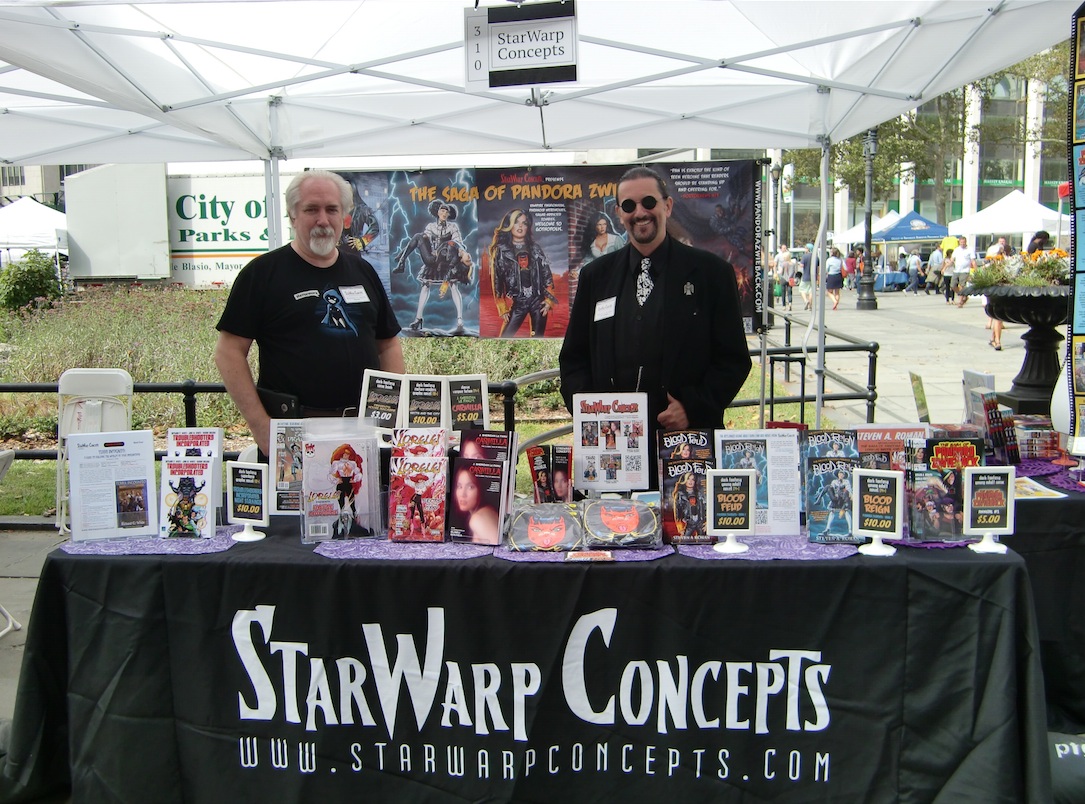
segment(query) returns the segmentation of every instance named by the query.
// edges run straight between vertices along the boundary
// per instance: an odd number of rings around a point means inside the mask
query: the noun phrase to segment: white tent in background
[[[58,250],[58,243],[66,240],[66,218],[65,214],[40,203],[29,197],[23,197],[10,204],[0,208],[0,248],[4,263],[21,257],[24,252],[34,248],[52,254]]]
[[[1071,218],[1030,199],[1015,188],[1000,200],[980,211],[947,224],[950,235],[991,235],[996,236],[1022,234],[1023,242],[1027,242],[1036,231],[1045,230],[1052,234],[1053,239],[1060,230],[1069,234]]]
[[[865,221],[861,221],[848,229],[833,235],[832,242],[839,247],[846,244],[857,244],[865,242]],[[891,210],[883,217],[872,216],[871,229],[874,236],[881,229],[890,227],[900,218],[900,214],[895,210]],[[877,241],[877,237],[873,236],[871,241]]]

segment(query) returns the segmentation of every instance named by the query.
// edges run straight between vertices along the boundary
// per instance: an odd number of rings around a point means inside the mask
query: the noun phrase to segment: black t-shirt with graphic
[[[367,368],[380,368],[377,341],[395,337],[401,330],[384,288],[372,265],[356,255],[340,253],[335,265],[321,269],[305,261],[289,244],[254,259],[238,274],[217,328],[255,341],[259,348],[259,386],[299,396],[302,405],[318,408],[338,408],[359,404],[363,371]]]

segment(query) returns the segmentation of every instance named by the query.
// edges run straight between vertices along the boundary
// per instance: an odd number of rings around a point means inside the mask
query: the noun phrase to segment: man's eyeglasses
[[[642,198],[639,202],[640,206],[647,210],[651,210],[655,208],[660,201],[655,197],[650,195]],[[636,209],[638,202],[631,199],[626,199],[620,205],[621,209],[628,214],[632,214]]]

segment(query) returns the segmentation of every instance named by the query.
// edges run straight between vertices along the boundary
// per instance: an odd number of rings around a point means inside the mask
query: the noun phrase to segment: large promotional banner
[[[564,337],[580,270],[592,260],[628,244],[617,206],[618,179],[631,165],[608,165],[402,171],[337,171],[353,186],[353,204],[341,245],[368,260],[380,275],[406,336],[478,336],[488,338]],[[665,163],[651,166],[665,178],[675,206],[667,228],[672,237],[721,256],[734,266],[746,333],[753,333],[760,310],[755,254],[759,253],[760,166],[753,160],[742,161]],[[262,177],[240,177],[170,177],[171,251],[174,281],[196,288],[229,285],[242,266],[267,248],[267,226]]]
[[[1070,74],[1075,78],[1073,91],[1070,95],[1068,120],[1070,159],[1070,197],[1073,210],[1071,217],[1071,268],[1073,276],[1069,301],[1071,313],[1068,329],[1067,348],[1063,371],[1068,372],[1069,416],[1069,434],[1080,438],[1085,435],[1082,422],[1085,417],[1085,306],[1085,250],[1079,240],[1082,235],[1085,216],[1085,12],[1085,5],[1081,5],[1073,18],[1071,37],[1071,55]]]

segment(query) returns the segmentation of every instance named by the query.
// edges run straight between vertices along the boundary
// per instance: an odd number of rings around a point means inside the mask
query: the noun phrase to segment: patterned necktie
[[[641,259],[640,267],[640,271],[637,278],[636,297],[639,306],[643,306],[652,291],[654,284],[650,272],[650,260],[647,256]]]

